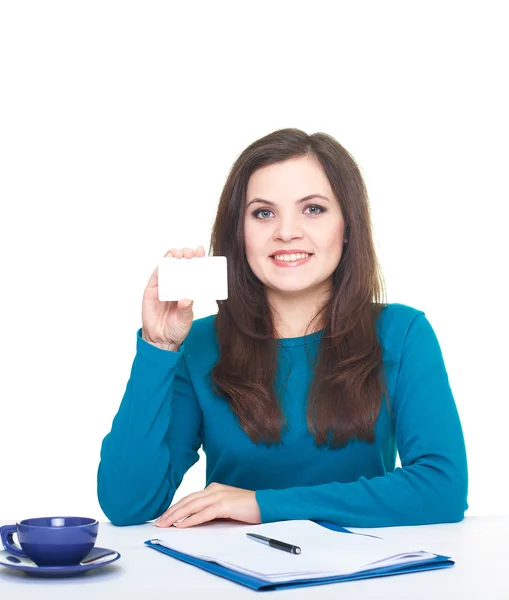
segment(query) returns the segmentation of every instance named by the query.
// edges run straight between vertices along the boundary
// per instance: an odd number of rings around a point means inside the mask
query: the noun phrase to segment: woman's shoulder
[[[384,306],[380,312],[379,321],[382,332],[388,332],[394,328],[399,329],[401,328],[406,329],[418,316],[426,314],[421,310],[416,308],[402,303],[389,303]]]
[[[425,313],[421,310],[411,306],[399,303],[390,303],[383,307],[378,318],[377,330],[380,341],[385,350],[392,356],[401,356],[401,353],[404,341],[413,322],[417,319],[425,317]]]

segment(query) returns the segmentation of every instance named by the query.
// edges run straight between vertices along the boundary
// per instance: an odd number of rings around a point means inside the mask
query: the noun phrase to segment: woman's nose
[[[286,217],[281,219],[275,231],[275,237],[282,240],[290,240],[302,237],[302,231],[295,218],[291,217]]]

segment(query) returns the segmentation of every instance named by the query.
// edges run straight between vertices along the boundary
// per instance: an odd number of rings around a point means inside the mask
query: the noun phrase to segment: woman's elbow
[[[136,525],[144,523],[150,519],[145,517],[144,513],[132,505],[128,504],[117,498],[113,498],[103,493],[98,488],[98,498],[100,507],[107,519],[115,526],[125,526]]]
[[[468,508],[467,498],[468,488],[467,479],[462,477],[456,480],[449,485],[441,487],[440,491],[436,496],[436,500],[433,512],[435,514],[434,523],[456,523],[462,521]]]
[[[109,521],[114,525],[120,527],[136,525],[143,524],[147,522],[147,520],[139,515],[131,514],[119,511],[106,511],[103,507],[103,511]]]
[[[113,525],[121,527],[143,524],[159,516],[156,509],[151,505],[137,506],[133,503],[125,502],[118,498],[108,498],[104,496],[98,493],[99,504],[105,516]]]
[[[125,486],[116,486],[110,481],[106,482],[103,478],[101,472],[99,472],[97,490],[97,496],[101,509],[108,520],[115,526],[129,526],[142,524],[157,517],[161,502],[155,497],[149,497],[145,494],[126,493]]]

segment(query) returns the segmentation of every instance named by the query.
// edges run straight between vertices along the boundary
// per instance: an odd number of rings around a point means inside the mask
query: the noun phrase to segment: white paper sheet
[[[186,529],[157,529],[157,538],[168,547],[191,556],[219,563],[234,570],[273,582],[348,574],[379,567],[432,559],[436,555],[421,550],[415,543],[395,543],[374,537],[333,531],[307,520],[285,521],[256,525],[210,523]],[[247,532],[262,535],[299,546],[302,554],[294,555],[256,542],[246,537]]]

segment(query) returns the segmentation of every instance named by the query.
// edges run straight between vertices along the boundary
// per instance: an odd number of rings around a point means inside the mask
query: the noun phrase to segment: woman
[[[104,513],[116,525],[139,524],[158,517],[157,526],[190,527],[219,517],[252,523],[294,519],[325,520],[345,526],[372,527],[461,521],[467,506],[467,464],[462,430],[438,341],[424,313],[406,305],[381,303],[383,285],[374,249],[367,194],[361,174],[352,157],[336,140],[323,133],[309,136],[296,128],[273,132],[249,146],[235,162],[221,196],[211,240],[212,253],[228,257],[229,300],[218,302],[218,313],[193,322],[192,301],[159,302],[157,268],[144,291],[141,328],[137,333],[137,350],[125,394],[109,434],[103,440],[98,477],[98,497]],[[206,488],[169,505],[187,470],[197,461],[200,445],[206,454]],[[206,253],[203,248],[168,251],[178,259],[197,260]],[[398,450],[402,467],[394,468]]]

